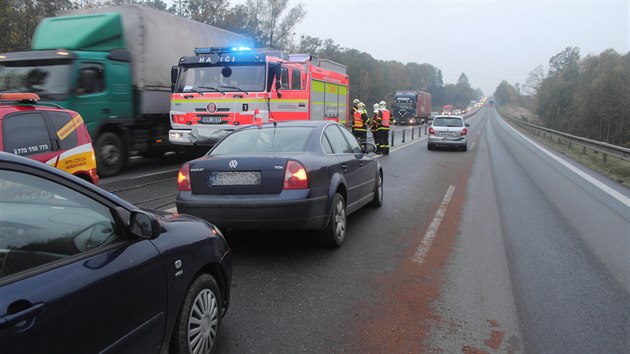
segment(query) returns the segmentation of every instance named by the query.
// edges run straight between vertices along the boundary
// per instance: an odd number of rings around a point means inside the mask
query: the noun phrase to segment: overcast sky
[[[609,48],[626,55],[630,46],[630,0],[575,1],[559,0],[552,1],[478,0],[443,1],[433,0],[290,0],[290,6],[302,3],[307,11],[306,17],[296,28],[296,39],[303,34],[324,39],[330,38],[343,47],[367,52],[377,59],[432,64],[441,70],[445,84],[456,82],[462,72],[466,74],[472,87],[481,88],[485,95],[491,95],[502,80],[507,80],[510,84],[525,83],[528,73],[541,64],[547,73],[549,59],[569,46],[580,48],[581,56],[596,55]],[[245,0],[231,0],[232,4],[245,3]]]

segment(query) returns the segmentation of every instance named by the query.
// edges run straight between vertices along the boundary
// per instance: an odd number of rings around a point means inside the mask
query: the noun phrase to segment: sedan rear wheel
[[[333,247],[339,247],[344,243],[346,232],[346,207],[344,198],[340,193],[336,193],[333,200],[329,222],[325,229],[321,231],[321,237],[322,241],[326,246]]]
[[[198,277],[193,283],[189,289],[177,319],[177,322],[173,334],[171,345],[171,353],[182,353],[207,354],[213,351],[221,322],[222,296],[215,280],[211,275],[203,274]]]
[[[381,173],[379,171],[378,175],[376,188],[374,197],[372,201],[368,204],[372,207],[381,207],[383,202],[383,178]]]

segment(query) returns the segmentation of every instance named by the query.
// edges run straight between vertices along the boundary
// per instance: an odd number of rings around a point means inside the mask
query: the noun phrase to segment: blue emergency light
[[[252,48],[243,46],[236,46],[234,47],[199,47],[194,49],[194,53],[197,55],[220,54],[223,53],[227,53],[250,52]]]

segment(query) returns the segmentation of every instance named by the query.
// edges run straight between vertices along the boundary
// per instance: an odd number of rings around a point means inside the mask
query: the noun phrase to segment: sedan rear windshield
[[[254,154],[262,152],[304,152],[314,128],[310,127],[266,127],[264,128],[246,129],[232,133],[219,143],[211,150],[210,155],[225,154],[236,154],[249,153]]]
[[[440,127],[463,127],[464,125],[463,120],[458,118],[436,118],[433,123],[433,126]]]

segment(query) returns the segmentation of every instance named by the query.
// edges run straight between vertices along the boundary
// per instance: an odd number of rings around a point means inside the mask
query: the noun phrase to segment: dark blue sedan
[[[219,230],[208,222],[189,216],[141,210],[113,195],[78,178],[41,163],[17,156],[0,153],[0,353],[91,353],[102,352],[153,353],[169,351],[173,353],[209,353],[214,346],[223,315],[229,303],[232,274],[231,252]]]
[[[343,243],[346,233],[346,216],[366,205],[380,207],[383,201],[383,173],[381,165],[366,153],[375,151],[374,144],[365,144],[363,149],[355,137],[342,125],[331,121],[293,121],[245,127],[235,131],[219,142],[204,157],[185,163],[179,171],[176,205],[179,212],[195,215],[210,221],[219,227],[243,229],[308,229],[319,230],[324,243],[337,248]]]

